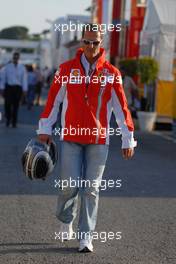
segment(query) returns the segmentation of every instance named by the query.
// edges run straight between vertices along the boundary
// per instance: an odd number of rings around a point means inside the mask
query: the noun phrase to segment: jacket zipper
[[[96,115],[96,119],[98,134],[97,132],[95,144],[98,144],[99,137],[100,123],[99,118],[100,120],[100,112],[102,100],[102,97],[104,90],[100,85],[100,91],[98,97],[98,103]],[[88,94],[87,94],[89,86],[90,83],[88,83],[90,82],[86,83],[86,92],[84,97],[87,104],[88,104]],[[96,72],[96,68],[95,68],[90,77],[91,79],[92,77],[95,73]],[[86,77],[86,73],[84,68],[81,62],[81,65],[85,75]]]
[[[85,98],[87,105],[88,103],[88,90],[90,83],[89,81],[87,84],[86,82],[86,89]],[[95,68],[91,75],[89,76],[90,80],[89,78],[90,82],[92,77],[95,73],[96,71],[96,68]],[[86,77],[87,77],[87,76],[86,75]]]
[[[88,105],[88,100],[87,102],[88,98],[88,95],[87,94],[89,83],[86,83],[86,92],[84,96],[85,100],[87,103]],[[84,73],[84,76],[87,77],[86,74],[84,67],[82,64],[81,60],[80,62],[81,66]]]

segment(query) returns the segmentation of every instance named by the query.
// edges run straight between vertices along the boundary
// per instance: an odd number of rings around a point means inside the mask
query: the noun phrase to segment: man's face
[[[82,46],[84,53],[87,58],[91,59],[97,56],[100,52],[101,37],[101,33],[96,31],[85,31],[84,35],[82,39]],[[94,41],[90,43],[89,42],[89,41]]]
[[[13,61],[14,63],[18,63],[19,59],[19,54],[14,54],[13,57]]]

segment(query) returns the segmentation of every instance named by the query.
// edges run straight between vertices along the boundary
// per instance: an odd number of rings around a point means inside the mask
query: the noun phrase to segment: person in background
[[[50,69],[46,66],[45,67],[43,70],[44,82],[44,86],[46,90],[48,90],[50,86],[51,76],[52,78],[52,73]]]
[[[132,117],[136,117],[136,108],[138,108],[138,100],[139,96],[138,93],[138,89],[135,83],[131,77],[127,75],[127,72],[125,68],[124,67],[120,67],[121,76],[122,76],[123,85],[125,93],[129,107],[130,110],[132,114]]]
[[[19,63],[19,60],[20,56],[19,52],[14,52],[12,60],[13,61],[9,63],[4,67],[3,67],[1,75],[1,85],[0,89],[3,94],[5,102],[4,107],[5,105],[5,108],[6,126],[9,127],[10,123],[12,123],[12,127],[16,129],[17,123],[19,105],[22,95],[26,95],[27,89],[28,89],[27,82],[27,75],[26,71],[25,66]]]
[[[2,71],[3,65],[0,64],[0,87],[1,89],[2,76]],[[1,93],[3,91],[1,90],[0,90]]]
[[[27,101],[27,106],[28,110],[31,110],[32,107],[34,102],[35,96],[35,90],[37,83],[37,75],[35,71],[34,70],[32,65],[28,65],[27,67],[28,73],[28,84]]]
[[[35,92],[36,96],[36,106],[39,106],[40,104],[40,99],[42,90],[43,82],[43,77],[40,70],[39,66],[37,66],[35,70],[35,72],[37,80]]]
[[[2,67],[4,66],[0,64],[0,86],[1,88],[2,75]],[[0,123],[2,119],[2,114],[0,110]],[[2,92],[0,89],[0,94],[1,96]],[[1,99],[1,98],[0,97],[0,99]]]

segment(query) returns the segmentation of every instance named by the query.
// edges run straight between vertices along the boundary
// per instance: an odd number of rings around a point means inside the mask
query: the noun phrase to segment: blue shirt
[[[37,82],[37,76],[35,72],[28,72],[27,76],[28,74],[28,85],[32,85],[35,86]]]

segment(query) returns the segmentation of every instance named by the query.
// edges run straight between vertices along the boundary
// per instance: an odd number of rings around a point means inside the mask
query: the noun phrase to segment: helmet
[[[35,178],[36,179],[41,179],[45,180],[46,177],[50,174],[51,174],[57,162],[58,157],[57,148],[55,142],[54,143],[53,139],[49,145],[45,143],[40,142],[39,140],[34,138],[30,140],[25,149],[23,153],[21,161],[22,161],[23,170],[26,176],[28,176],[31,180]]]

